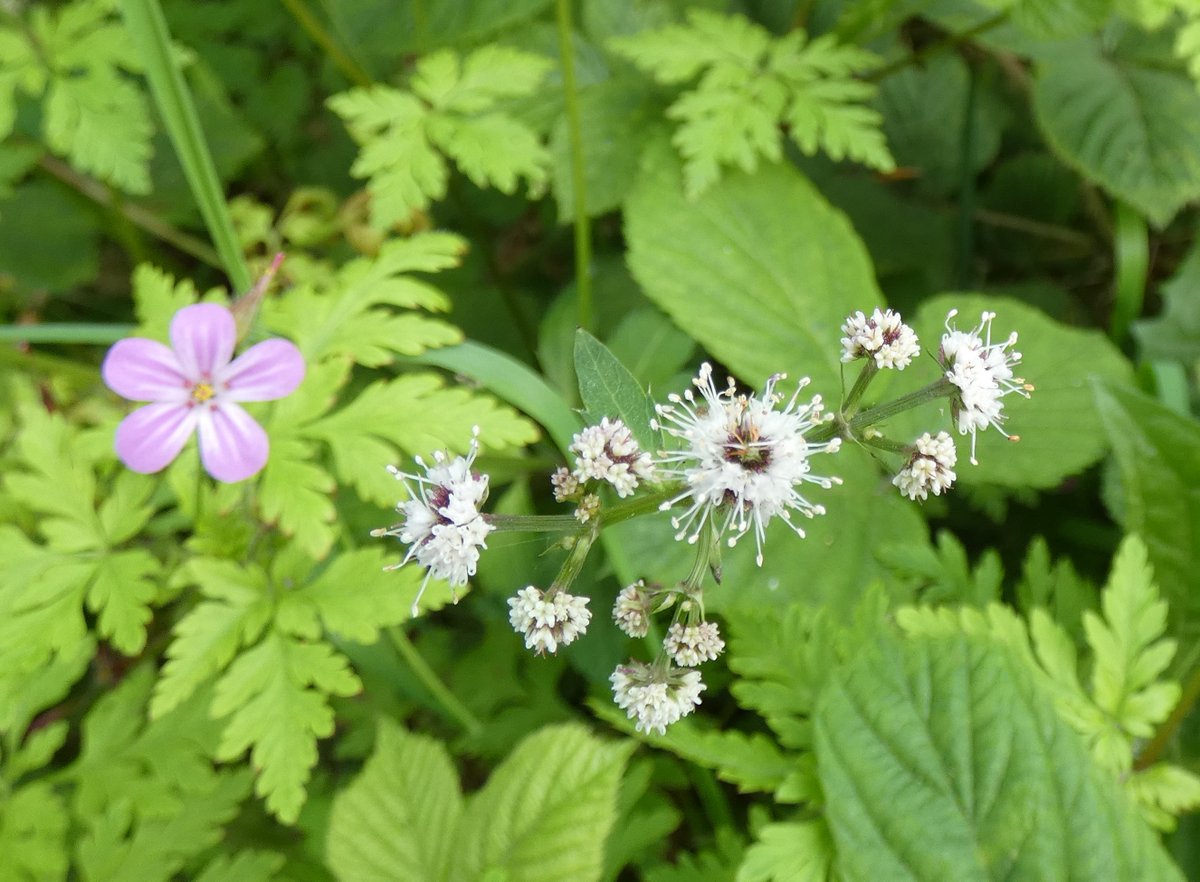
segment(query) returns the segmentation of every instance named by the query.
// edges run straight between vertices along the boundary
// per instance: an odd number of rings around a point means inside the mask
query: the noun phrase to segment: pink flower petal
[[[266,401],[284,397],[292,393],[303,379],[306,369],[304,359],[297,347],[289,341],[281,339],[269,339],[255,345],[236,358],[217,378],[223,388],[221,394],[223,400],[240,401]]]
[[[170,335],[175,352],[184,375],[195,381],[213,378],[215,374],[230,362],[236,342],[236,324],[231,312],[225,307],[215,304],[196,304],[185,307],[177,312],[171,322]]]
[[[179,403],[154,403],[135,410],[121,422],[116,431],[114,447],[122,462],[134,472],[151,473],[162,470],[174,460],[196,427],[198,410]]]
[[[199,423],[199,438],[201,459],[205,469],[217,480],[232,483],[251,477],[265,466],[269,452],[269,443],[266,433],[250,415],[238,405],[230,402],[221,404],[204,411]]]
[[[104,382],[115,392],[125,398],[138,401],[181,402],[189,396],[190,384],[183,375],[175,354],[163,343],[143,338],[128,338],[118,342],[109,349],[101,369]]]

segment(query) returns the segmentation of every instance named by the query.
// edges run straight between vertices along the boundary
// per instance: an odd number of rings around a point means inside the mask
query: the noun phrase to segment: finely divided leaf
[[[1167,626],[1167,604],[1159,598],[1144,544],[1135,534],[1125,540],[1119,550],[1102,597],[1103,618],[1092,611],[1084,612],[1084,629],[1095,656],[1092,678],[1092,698],[1106,716],[1131,740],[1152,737],[1156,725],[1166,718],[1179,699],[1180,687],[1176,682],[1158,682],[1178,648],[1174,640],[1164,638]]]
[[[66,836],[71,823],[62,798],[48,783],[35,783],[10,793],[0,805],[0,855],[4,856],[5,878],[14,882],[40,882],[66,879],[69,866],[69,852]]]
[[[270,614],[266,576],[259,567],[242,567],[232,561],[209,559],[193,559],[187,565],[188,580],[199,586],[209,599],[197,603],[173,628],[174,637],[166,652],[167,660],[157,681],[149,710],[153,719],[166,714],[190,696],[198,686],[213,674],[223,670],[240,647],[257,639]]]
[[[374,752],[354,781],[335,797],[327,843],[327,861],[341,882],[439,882],[447,877],[453,849],[459,847],[457,831],[463,804],[456,772],[441,742],[408,732],[385,718],[380,725]]]
[[[229,716],[217,756],[225,762],[239,758],[246,749],[251,749],[251,763],[257,773],[254,790],[266,800],[267,808],[285,823],[294,823],[306,798],[305,785],[317,759],[316,740],[333,732],[333,714],[328,697],[354,695],[362,686],[345,659],[325,643],[306,643],[273,630],[254,648],[240,655],[219,681],[211,710],[215,717]]]
[[[745,18],[693,9],[687,25],[676,25],[610,41],[612,48],[665,83],[683,83],[700,76],[698,83],[671,105],[666,114],[681,123],[672,140],[684,158],[683,177],[687,196],[695,199],[719,179],[722,166],[732,165],[753,173],[761,156],[775,163],[782,157],[780,123],[785,124],[793,141],[807,154],[822,150],[835,160],[851,158],[885,171],[895,167],[879,129],[882,116],[864,103],[874,94],[874,86],[851,76],[878,64],[875,56],[856,46],[841,47],[831,34],[806,45],[807,35],[799,30],[777,40]]]
[[[51,80],[45,107],[45,131],[47,142],[54,151],[66,155],[74,166],[133,194],[148,194],[151,189],[149,170],[151,124],[145,99],[138,89],[115,73],[99,68],[82,76],[56,77]]]
[[[757,841],[748,848],[736,878],[737,882],[821,882],[833,878],[832,871],[834,848],[828,827],[821,819],[810,821],[767,824],[758,832]]]
[[[493,185],[505,192],[513,192],[519,179],[524,177],[535,191],[546,182],[549,154],[534,131],[502,108],[506,100],[534,92],[551,65],[545,58],[512,48],[488,45],[462,59],[449,49],[422,57],[410,82],[412,93],[378,85],[333,96],[327,104],[346,121],[349,131],[363,147],[351,170],[355,176],[370,179],[373,224],[381,230],[403,221],[445,195],[448,175],[445,153],[479,186]]]

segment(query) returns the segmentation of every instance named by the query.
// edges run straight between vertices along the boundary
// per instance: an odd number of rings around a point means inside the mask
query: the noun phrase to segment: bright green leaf
[[[1119,54],[1102,53],[1098,45],[1080,45],[1044,61],[1038,70],[1033,92],[1034,108],[1039,126],[1055,152],[1084,176],[1138,209],[1158,227],[1165,226],[1183,205],[1200,197],[1200,94],[1187,76]]]
[[[237,759],[245,750],[251,749],[251,763],[256,772],[255,791],[266,800],[267,808],[285,823],[294,823],[306,798],[305,786],[317,758],[316,740],[333,734],[333,714],[328,701],[330,695],[349,696],[361,690],[361,683],[348,666],[346,659],[325,643],[306,643],[272,631],[254,648],[241,654],[218,682],[211,712],[218,717],[229,716],[217,756],[226,761]]]
[[[865,647],[822,691],[814,718],[817,762],[841,877],[848,880],[1001,879],[1041,876],[1053,870],[1055,878],[1129,880],[1133,882],[1182,879],[1155,836],[1136,816],[1115,783],[1097,770],[1076,735],[1067,728],[1020,662],[987,639],[959,636],[940,638],[920,637]]]
[[[737,882],[824,882],[832,877],[834,851],[828,827],[822,821],[809,821],[768,824],[758,832],[757,841],[747,849],[744,861],[738,871]]]
[[[655,413],[653,405],[634,377],[607,347],[584,329],[577,329],[575,339],[574,362],[582,401],[592,424],[598,424],[602,417],[623,420],[644,450],[655,451],[661,443],[651,425]]]
[[[453,853],[449,880],[501,878],[514,882],[598,882],[603,862],[603,843],[613,823],[618,786],[632,743],[604,743],[578,724],[547,727],[525,739],[495,771],[483,789],[470,800],[460,826],[457,847]]]
[[[337,796],[331,816],[327,848],[329,864],[342,882],[435,882],[446,879],[454,850],[462,847],[457,832],[463,802],[455,770],[442,744],[434,739],[409,733],[386,719],[381,722],[373,754],[358,777]]]
[[[1176,625],[1192,621],[1200,611],[1200,597],[1195,590],[1196,573],[1200,570],[1200,428],[1195,421],[1175,413],[1140,393],[1122,387],[1096,384],[1095,403],[1119,470],[1122,505],[1118,517],[1127,531],[1138,534],[1145,543],[1160,587],[1171,606]]]
[[[836,330],[853,309],[883,304],[866,251],[843,215],[829,206],[806,179],[789,166],[767,166],[754,175],[731,174],[692,203],[680,193],[678,161],[660,144],[651,150],[641,177],[625,203],[630,268],[646,294],[742,380],[753,384],[784,370],[794,377],[811,376],[828,396],[837,388],[840,369]]]

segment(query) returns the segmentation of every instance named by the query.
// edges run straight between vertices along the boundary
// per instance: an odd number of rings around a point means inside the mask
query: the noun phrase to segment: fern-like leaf
[[[721,167],[734,166],[752,173],[760,157],[777,162],[782,156],[780,125],[785,126],[796,145],[810,156],[820,150],[836,160],[850,159],[884,171],[895,167],[881,131],[882,115],[865,103],[874,95],[874,86],[853,77],[879,63],[874,55],[858,47],[840,45],[831,34],[809,43],[803,30],[778,39],[744,18],[694,9],[687,23],[613,40],[609,46],[666,85],[699,81],[668,108],[667,115],[680,123],[672,141],[684,159],[685,192],[694,199],[719,179]]]
[[[548,174],[550,154],[533,131],[503,110],[503,101],[533,92],[551,65],[542,56],[489,44],[463,58],[448,49],[433,53],[419,60],[407,91],[378,85],[333,96],[327,103],[343,120],[362,149],[350,172],[367,180],[372,200],[371,223],[384,230],[420,211],[445,195],[449,172],[447,156],[477,184],[512,192],[523,177],[535,192],[544,187]]]
[[[333,712],[329,705],[329,696],[350,696],[360,691],[362,685],[344,658],[325,643],[308,643],[272,629],[258,645],[238,657],[218,683],[211,713],[228,718],[217,756],[224,761],[236,760],[249,748],[252,765],[256,771],[255,791],[265,799],[268,809],[286,823],[294,823],[306,798],[305,784],[317,759],[316,741],[333,733]]]

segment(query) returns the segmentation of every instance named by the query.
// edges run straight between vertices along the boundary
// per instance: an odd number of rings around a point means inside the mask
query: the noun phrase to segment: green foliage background
[[[13,0],[0,9],[0,880],[623,882],[1200,878],[1200,717],[1200,375],[1200,5],[1190,0],[297,0]],[[852,311],[898,308],[923,340],[922,364],[876,381],[871,398],[895,397],[920,383],[948,310],[997,312],[997,333],[1018,332],[1031,399],[1005,400],[1016,445],[989,431],[950,495],[911,505],[889,483],[897,464],[848,446],[836,458],[843,479],[803,541],[781,526],[769,531],[763,568],[747,546],[727,551],[704,600],[730,645],[707,669],[703,707],[661,736],[640,736],[610,701],[609,672],[648,648],[626,639],[606,615],[617,590],[636,578],[674,582],[691,564],[663,514],[609,527],[573,590],[593,598],[590,634],[552,658],[531,657],[508,625],[505,599],[527,584],[548,585],[563,555],[553,535],[496,533],[465,596],[431,582],[416,621],[409,614],[423,576],[368,531],[392,521],[399,487],[383,468],[441,449],[462,453],[478,425],[497,513],[554,513],[548,478],[584,421],[619,415],[653,448],[649,400],[683,388],[704,359],[754,387],[776,372],[807,377],[832,405],[853,380],[839,360],[839,325]],[[127,409],[98,380],[105,346],[129,334],[162,339],[177,308],[241,294],[280,250],[288,256],[248,333],[293,339],[309,366],[297,393],[253,411],[272,438],[269,466],[245,485],[209,483],[192,446],[160,476],[134,475],[116,461],[111,435]],[[950,426],[937,408],[901,414],[885,427],[897,439]]]

